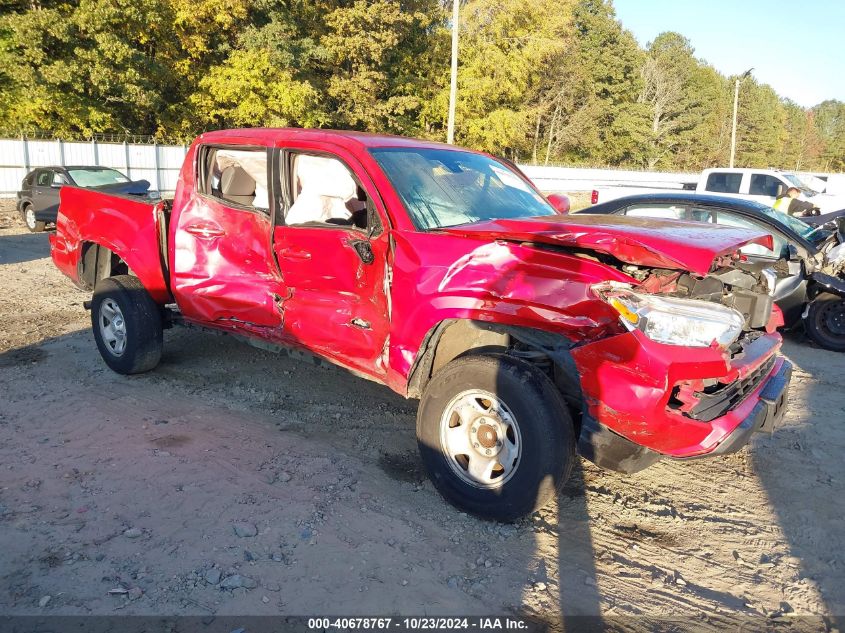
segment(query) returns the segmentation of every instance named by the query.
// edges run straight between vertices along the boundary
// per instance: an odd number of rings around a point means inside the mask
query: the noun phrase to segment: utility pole
[[[741,81],[748,77],[754,68],[750,68],[742,75],[735,80],[735,91],[733,109],[732,129],[731,140],[731,147],[729,167],[733,169],[735,160],[736,141],[737,121],[739,88]]]
[[[451,66],[451,76],[448,119],[447,136],[447,143],[454,144],[455,121],[457,90],[459,27],[459,0],[453,0],[452,37]]]

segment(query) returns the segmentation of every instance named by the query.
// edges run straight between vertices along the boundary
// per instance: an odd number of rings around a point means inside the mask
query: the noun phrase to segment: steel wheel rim
[[[474,487],[483,489],[500,488],[512,478],[519,466],[522,446],[521,434],[516,418],[504,402],[489,392],[481,390],[467,390],[456,395],[445,408],[440,423],[440,441],[448,463],[455,474],[464,482]]]
[[[35,228],[37,220],[36,219],[35,213],[31,206],[26,208],[25,215],[25,221],[28,228],[33,229]]]
[[[837,337],[841,337],[845,336],[845,300],[842,301],[829,303],[823,307],[821,314],[821,320],[828,332]]]
[[[105,298],[100,305],[98,321],[101,336],[107,348],[112,355],[119,357],[124,353],[126,346],[126,326],[123,314],[116,302],[110,298]]]

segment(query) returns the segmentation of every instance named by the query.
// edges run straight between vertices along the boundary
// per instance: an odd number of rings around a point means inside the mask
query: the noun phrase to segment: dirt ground
[[[788,415],[772,436],[757,435],[748,450],[727,457],[688,463],[664,462],[634,476],[616,475],[581,462],[557,503],[514,526],[484,522],[455,511],[423,478],[414,440],[415,403],[346,373],[263,352],[229,339],[181,329],[166,331],[164,360],[156,371],[132,378],[115,375],[98,358],[82,294],[51,265],[47,233],[28,234],[7,200],[0,211],[0,614],[217,614],[525,614],[551,623],[574,615],[645,616],[718,623],[739,618],[799,621],[795,616],[830,616],[817,627],[845,629],[835,615],[845,615],[845,389],[845,356],[813,348],[799,335],[788,335],[784,350],[796,365]]]

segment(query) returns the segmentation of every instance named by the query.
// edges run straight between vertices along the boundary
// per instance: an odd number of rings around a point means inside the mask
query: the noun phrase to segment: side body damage
[[[68,188],[63,192],[57,234],[52,240],[55,264],[79,286],[88,287],[110,274],[135,274],[159,306],[176,305],[172,320],[247,337],[261,346],[297,348],[381,383],[408,397],[420,397],[433,377],[450,362],[467,354],[493,351],[513,356],[543,371],[557,387],[573,414],[581,453],[605,467],[632,472],[661,457],[686,458],[739,448],[747,439],[746,431],[770,426],[782,412],[789,367],[778,355],[780,312],[767,295],[760,273],[744,267],[736,252],[743,244],[768,242],[770,237],[745,230],[632,218],[580,218],[557,215],[475,222],[449,228],[417,229],[395,187],[369,151],[374,148],[443,148],[439,144],[400,138],[305,130],[238,130],[205,134],[189,150],[173,203],[153,205],[117,196]],[[293,155],[303,152],[336,158],[347,167],[367,205],[367,229],[335,225],[286,226],[292,191],[286,184]],[[656,341],[642,329],[625,322],[612,296],[615,292],[726,307],[736,312],[741,331],[730,345],[687,346]],[[226,203],[204,190],[199,164],[207,147],[266,151],[269,210],[257,213]]]

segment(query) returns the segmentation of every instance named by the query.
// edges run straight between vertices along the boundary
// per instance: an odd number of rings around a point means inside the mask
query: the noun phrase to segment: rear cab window
[[[266,148],[248,149],[204,146],[201,151],[199,192],[217,199],[228,205],[269,214],[270,206],[268,184],[268,154]]]
[[[771,175],[755,173],[751,174],[749,192],[750,195],[758,195],[772,197],[777,197],[779,188],[783,186],[785,191],[784,183],[779,179]]]
[[[730,172],[713,172],[708,175],[705,187],[706,191],[721,193],[731,193],[735,194],[739,193],[742,180],[742,174]]]

